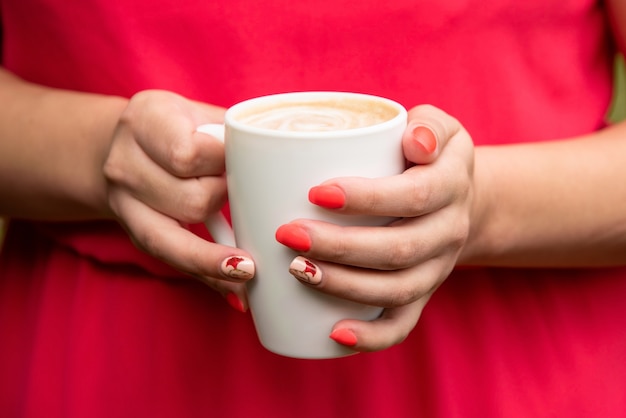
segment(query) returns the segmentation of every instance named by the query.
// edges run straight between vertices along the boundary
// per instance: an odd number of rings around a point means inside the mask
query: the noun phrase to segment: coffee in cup
[[[322,99],[303,102],[283,102],[251,109],[238,115],[236,119],[245,125],[265,129],[295,132],[317,132],[342,130],[362,128],[382,123],[392,119],[398,115],[398,109],[393,107],[382,101],[373,99],[345,97],[332,100],[326,100]]]

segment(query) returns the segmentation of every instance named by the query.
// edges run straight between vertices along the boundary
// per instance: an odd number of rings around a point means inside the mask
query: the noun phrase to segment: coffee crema
[[[345,130],[368,127],[382,123],[392,119],[399,114],[397,109],[384,102],[371,99],[345,98],[294,102],[287,101],[280,103],[261,106],[244,111],[235,118],[240,122],[249,126],[272,130],[296,132],[312,132]]]

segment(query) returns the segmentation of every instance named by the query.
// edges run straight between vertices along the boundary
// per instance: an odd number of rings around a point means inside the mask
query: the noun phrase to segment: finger
[[[419,216],[435,211],[468,194],[470,189],[473,166],[473,144],[468,134],[464,131],[460,131],[455,140],[448,143],[444,154],[430,164],[412,166],[400,175],[378,178],[345,177],[332,179],[310,189],[308,197],[310,202],[321,207],[343,214],[363,214],[376,216],[407,217]]]
[[[427,164],[436,160],[439,155],[453,137],[461,130],[461,126],[457,119],[454,118],[442,110],[430,105],[420,105],[410,110],[408,116],[408,123],[402,139],[404,154],[408,161],[415,164]]]
[[[450,176],[446,175],[447,168],[443,167],[427,168],[432,166],[413,166],[400,175],[374,179],[353,177],[345,177],[330,180],[309,190],[308,200],[314,204],[346,215],[363,214],[374,216],[397,217],[409,217],[418,216],[432,212],[450,203],[460,188],[466,188],[460,175]]]
[[[133,98],[133,106],[129,105],[129,110],[122,118],[134,128],[130,130],[138,143],[147,155],[167,171],[179,177],[189,177],[221,174],[224,170],[224,151],[222,142],[211,136],[196,132],[196,128],[201,124],[210,122],[219,123],[223,120],[224,109],[191,101],[173,93],[156,91],[141,92]],[[140,125],[133,125],[132,121],[141,121]]]
[[[135,245],[143,251],[202,282],[220,293],[231,307],[241,312],[248,311],[248,300],[244,283],[255,275],[255,265],[251,258],[244,252],[208,242],[182,227],[177,221],[151,209],[142,203],[134,200],[128,195],[114,196],[111,207],[125,220],[123,224]]]
[[[209,175],[218,175],[224,172],[225,167],[224,160],[224,147],[222,142],[212,136],[196,132],[195,127],[188,120],[181,116],[177,117],[173,116],[167,119],[167,125],[163,121],[160,126],[154,126],[149,131],[137,133],[136,137],[137,141],[145,152],[166,171],[180,177],[185,178]]]
[[[112,207],[137,247],[147,253],[179,270],[203,279],[208,283],[212,283],[211,278],[215,278],[236,283],[242,283],[254,277],[255,271],[255,266],[251,256],[241,249],[224,246],[204,240],[180,225],[177,221],[151,209],[142,203],[127,196],[113,197]]]
[[[289,268],[290,273],[303,284],[316,290],[340,298],[363,304],[387,308],[402,306],[411,303],[427,294],[447,277],[451,270],[443,257],[426,261],[420,266],[402,270],[392,271],[379,271],[371,269],[362,269],[325,262],[302,256],[297,256],[292,261]]]
[[[459,213],[453,205],[438,211],[436,215],[427,215],[416,218],[405,218],[397,221],[386,227],[364,226],[344,226],[312,220],[298,220],[281,226],[277,229],[275,237],[278,242],[310,258],[346,265],[379,270],[395,270],[407,268],[448,251],[455,251],[463,245],[467,236],[468,216]]]
[[[338,343],[351,348],[359,352],[370,352],[383,350],[400,343],[406,339],[417,323],[425,305],[431,296],[431,292],[413,303],[392,309],[385,309],[378,319],[371,321],[362,321],[350,319],[339,321],[333,328],[330,337]]]
[[[212,213],[216,211],[226,202],[226,183],[223,176],[213,176],[195,177],[184,179],[177,177],[165,171],[156,163],[132,140],[120,140],[112,150],[104,167],[105,176],[114,187],[124,188],[136,198],[159,211],[187,223],[198,223],[203,221]]]

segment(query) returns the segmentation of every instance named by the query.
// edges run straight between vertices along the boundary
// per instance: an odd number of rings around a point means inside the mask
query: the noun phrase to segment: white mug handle
[[[229,246],[236,247],[234,232],[232,228],[224,216],[221,212],[217,212],[209,217],[205,222],[205,225],[216,243]],[[224,125],[220,124],[206,124],[198,127],[197,132],[208,134],[224,142]]]

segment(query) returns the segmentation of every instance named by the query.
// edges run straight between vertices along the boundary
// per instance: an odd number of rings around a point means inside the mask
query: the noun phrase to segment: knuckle
[[[337,239],[332,240],[330,243],[330,254],[331,258],[336,260],[341,261],[345,260],[349,253],[349,243],[345,240],[346,235],[340,233],[336,235]]]
[[[405,188],[408,192],[404,194],[406,201],[406,206],[412,212],[404,214],[407,216],[418,216],[424,214],[426,211],[426,206],[436,198],[435,191],[435,186],[430,182],[426,182],[418,181],[418,177],[413,177],[405,176],[404,179],[408,183]]]
[[[124,155],[134,154],[134,150],[128,146],[122,138],[118,137],[113,140],[111,147],[101,167],[103,176],[108,182],[120,183],[129,178],[129,169],[124,165],[125,160]]]
[[[193,223],[204,221],[210,213],[213,206],[211,196],[204,193],[191,193],[186,196],[182,205],[181,206],[181,215],[183,221]]]
[[[380,189],[376,188],[371,188],[365,197],[364,205],[365,209],[369,212],[376,213],[378,208],[382,205],[386,203],[384,198],[381,194]]]
[[[163,251],[163,246],[164,238],[161,233],[159,228],[146,228],[141,231],[130,235],[136,247],[159,260],[165,260],[166,257]]]
[[[410,266],[418,251],[415,244],[409,240],[397,239],[390,248],[391,251],[386,252],[387,256],[383,261],[383,268],[387,270],[399,270]]]
[[[197,147],[189,141],[178,140],[173,142],[169,148],[168,157],[172,169],[174,174],[183,177],[191,176],[195,168],[196,168],[200,153]]]
[[[213,178],[201,178],[190,180],[186,183],[190,185],[179,199],[180,204],[178,210],[182,221],[193,223],[202,222],[206,220],[209,215],[221,207],[224,203],[226,199],[226,188],[225,183],[221,178],[217,181]]]
[[[105,162],[102,169],[103,170],[103,174],[106,180],[110,182],[116,183],[124,178],[124,171],[120,164],[118,164],[116,160],[109,157]]]
[[[470,224],[469,216],[462,216],[457,218],[457,227],[454,229],[452,237],[452,243],[455,248],[459,248],[463,247],[468,238],[469,234]]]
[[[422,291],[419,287],[415,287],[414,284],[406,280],[404,280],[390,292],[389,296],[388,307],[397,307],[407,305],[415,301],[422,295]]]

